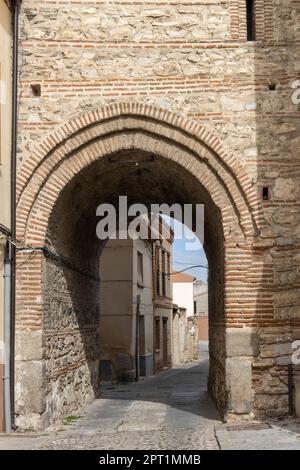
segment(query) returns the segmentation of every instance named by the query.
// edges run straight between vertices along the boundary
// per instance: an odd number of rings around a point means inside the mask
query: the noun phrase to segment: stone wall
[[[267,48],[261,47],[256,54],[256,76],[261,75],[269,65],[269,70],[274,76],[269,80],[275,87],[274,91],[256,91],[257,110],[256,115],[257,167],[257,187],[259,192],[262,186],[269,187],[270,201],[264,201],[265,214],[274,235],[274,240],[270,249],[269,258],[273,264],[273,287],[271,291],[273,298],[273,312],[269,311],[272,324],[261,325],[259,329],[259,353],[253,365],[254,407],[256,414],[261,416],[282,415],[286,413],[288,408],[288,365],[291,361],[291,344],[295,339],[299,339],[300,301],[299,290],[299,239],[300,217],[299,213],[300,147],[299,106],[292,103],[292,81],[299,79],[299,26],[298,21],[300,9],[299,2],[289,1],[284,3],[274,2],[274,42]],[[296,366],[293,373],[297,374]]]
[[[28,159],[37,154],[35,148],[60,125],[79,115],[110,104],[131,101],[150,105],[192,119],[218,138],[224,149],[245,167],[247,176],[263,207],[266,225],[255,242],[225,244],[224,253],[208,253],[216,296],[210,313],[211,363],[210,386],[221,407],[246,415],[253,411],[259,415],[282,414],[287,412],[287,352],[291,339],[299,338],[300,306],[299,302],[300,232],[299,189],[300,182],[299,107],[291,102],[292,81],[300,78],[299,29],[298,24],[300,5],[298,1],[257,0],[256,4],[257,20],[257,40],[254,44],[246,41],[245,1],[241,0],[180,2],[119,0],[110,4],[101,0],[90,2],[42,1],[23,0],[21,14],[19,137],[18,141],[19,165],[23,164],[18,177],[21,182]],[[229,356],[225,353],[227,344],[226,327],[242,328],[245,336],[255,335],[258,347]],[[246,406],[241,408],[241,397],[234,384],[239,377],[244,377],[242,389],[247,391]],[[219,246],[228,234],[216,229]],[[37,96],[32,85],[41,85],[41,96]],[[227,268],[223,272],[223,258]],[[226,310],[225,322],[222,314]]]
[[[46,292],[44,310],[44,363],[46,379],[46,418],[50,424],[78,409],[99,395],[99,365],[100,361],[99,344],[99,303],[98,299],[99,281],[88,277],[71,269],[54,260],[46,259],[44,271],[44,288]]]
[[[186,309],[173,304],[172,338],[172,364],[175,365],[181,364],[195,360],[199,358],[198,329],[197,317],[188,317],[186,313]]]
[[[48,293],[43,298],[43,321],[42,328],[17,328],[16,341],[16,378],[17,425],[24,429],[36,429],[43,428],[55,423],[64,417],[81,409],[83,405],[99,395],[99,302],[97,297],[99,293],[99,281],[73,270],[59,260],[46,258],[43,262],[43,291]],[[24,259],[24,264],[28,263],[28,259]]]

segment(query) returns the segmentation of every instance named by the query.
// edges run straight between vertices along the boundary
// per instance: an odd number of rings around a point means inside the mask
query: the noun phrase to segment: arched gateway
[[[19,426],[37,428],[45,426],[82,405],[99,392],[99,294],[98,261],[101,248],[96,236],[96,207],[102,202],[113,202],[123,193],[133,202],[201,203],[205,204],[205,249],[209,263],[210,351],[209,389],[223,415],[251,415],[257,411],[257,367],[259,360],[259,332],[273,320],[272,290],[273,280],[272,259],[269,254],[270,239],[265,225],[260,202],[242,165],[233,157],[226,154],[217,138],[195,122],[161,109],[136,103],[120,103],[82,115],[53,132],[18,171],[17,237],[24,249],[18,251],[16,335],[16,408]],[[130,165],[130,159],[139,160],[139,166]]]

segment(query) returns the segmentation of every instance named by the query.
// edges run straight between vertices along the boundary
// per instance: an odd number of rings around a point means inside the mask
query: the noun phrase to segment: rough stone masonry
[[[292,82],[300,78],[300,0],[255,0],[256,42],[247,41],[245,0],[144,0],[92,1],[22,0],[20,17],[18,176],[18,237],[27,246],[49,246],[75,265],[39,251],[19,253],[17,277],[16,374],[16,409],[19,427],[42,428],[84,405],[99,393],[98,373],[99,351],[98,273],[93,242],[81,248],[93,233],[91,187],[104,199],[127,187],[117,170],[97,184],[95,174],[101,179],[108,167],[106,156],[113,153],[120,155],[125,150],[157,155],[157,160],[142,183],[150,195],[155,180],[159,191],[165,185],[187,200],[206,202],[207,255],[210,266],[210,368],[209,388],[225,418],[284,415],[288,413],[288,373],[292,341],[300,338],[300,133],[299,106],[292,103]],[[137,176],[135,188],[142,187]]]

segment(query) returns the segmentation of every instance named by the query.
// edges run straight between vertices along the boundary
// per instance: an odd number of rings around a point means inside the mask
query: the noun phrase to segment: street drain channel
[[[225,427],[227,431],[249,431],[253,430],[254,431],[259,430],[270,429],[273,427],[269,424],[267,423],[244,423],[246,424],[234,425],[229,425],[225,426]]]

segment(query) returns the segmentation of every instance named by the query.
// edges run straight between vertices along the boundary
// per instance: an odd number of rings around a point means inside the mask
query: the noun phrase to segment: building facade
[[[5,288],[5,283],[10,281],[4,279],[4,264],[7,251],[7,238],[10,233],[10,182],[11,160],[11,115],[12,93],[12,51],[11,6],[9,2],[2,0],[0,2],[0,378],[0,432],[4,430],[4,379],[5,373],[4,368],[5,356],[4,317],[4,306],[7,301],[4,294]]]
[[[133,240],[129,238],[125,240],[109,240],[104,247],[100,260],[100,278],[101,282],[100,293],[100,380],[131,381],[138,377],[137,370],[136,355],[138,355],[139,365],[139,375],[144,376],[152,375],[154,371],[153,331],[154,317],[153,299],[152,246],[147,240]]]
[[[299,1],[256,0],[254,9],[246,0],[168,1],[85,2],[22,0],[20,16],[19,98],[17,237],[24,250],[18,252],[16,326],[16,371],[15,376],[17,424],[22,428],[42,428],[76,407],[78,398],[73,392],[79,388],[83,403],[90,395],[98,376],[89,364],[97,364],[99,288],[98,269],[100,256],[95,235],[95,207],[100,201],[113,202],[118,194],[127,194],[130,203],[201,203],[205,205],[205,248],[209,266],[209,286],[210,358],[209,389],[224,419],[287,415],[289,406],[288,366],[291,362],[292,342],[300,337],[299,271],[300,261],[300,235],[299,191],[300,185],[299,106],[296,94],[299,78]]]
[[[173,232],[168,225],[161,220],[160,225],[159,234],[157,234],[157,240],[153,247],[153,293],[154,315],[154,339],[153,348],[155,352],[154,369],[156,373],[163,369],[172,366],[172,313],[173,309],[172,292],[172,276],[171,276]]]
[[[155,236],[154,229],[151,235],[156,239],[131,239],[127,235],[106,241],[100,259],[100,380],[129,381],[137,380],[139,376],[149,376],[163,369],[171,366],[171,352],[172,310],[171,285],[172,233],[170,228],[160,219],[159,228]],[[170,236],[166,233],[170,229]]]
[[[198,329],[198,337],[200,341],[208,341],[209,334],[208,329],[209,326],[208,321],[208,314],[209,310],[208,303],[208,288],[207,284],[200,280],[196,280],[194,283],[194,313],[197,317]]]
[[[173,341],[172,356],[172,361],[173,365],[181,364],[187,362],[198,359],[199,355],[198,348],[198,321],[197,317],[189,316],[187,318],[186,309],[173,304],[173,311],[172,334]]]
[[[195,277],[182,272],[182,273],[173,272],[172,275],[173,299],[173,302],[179,306],[185,308],[187,317],[194,315],[194,285]]]

